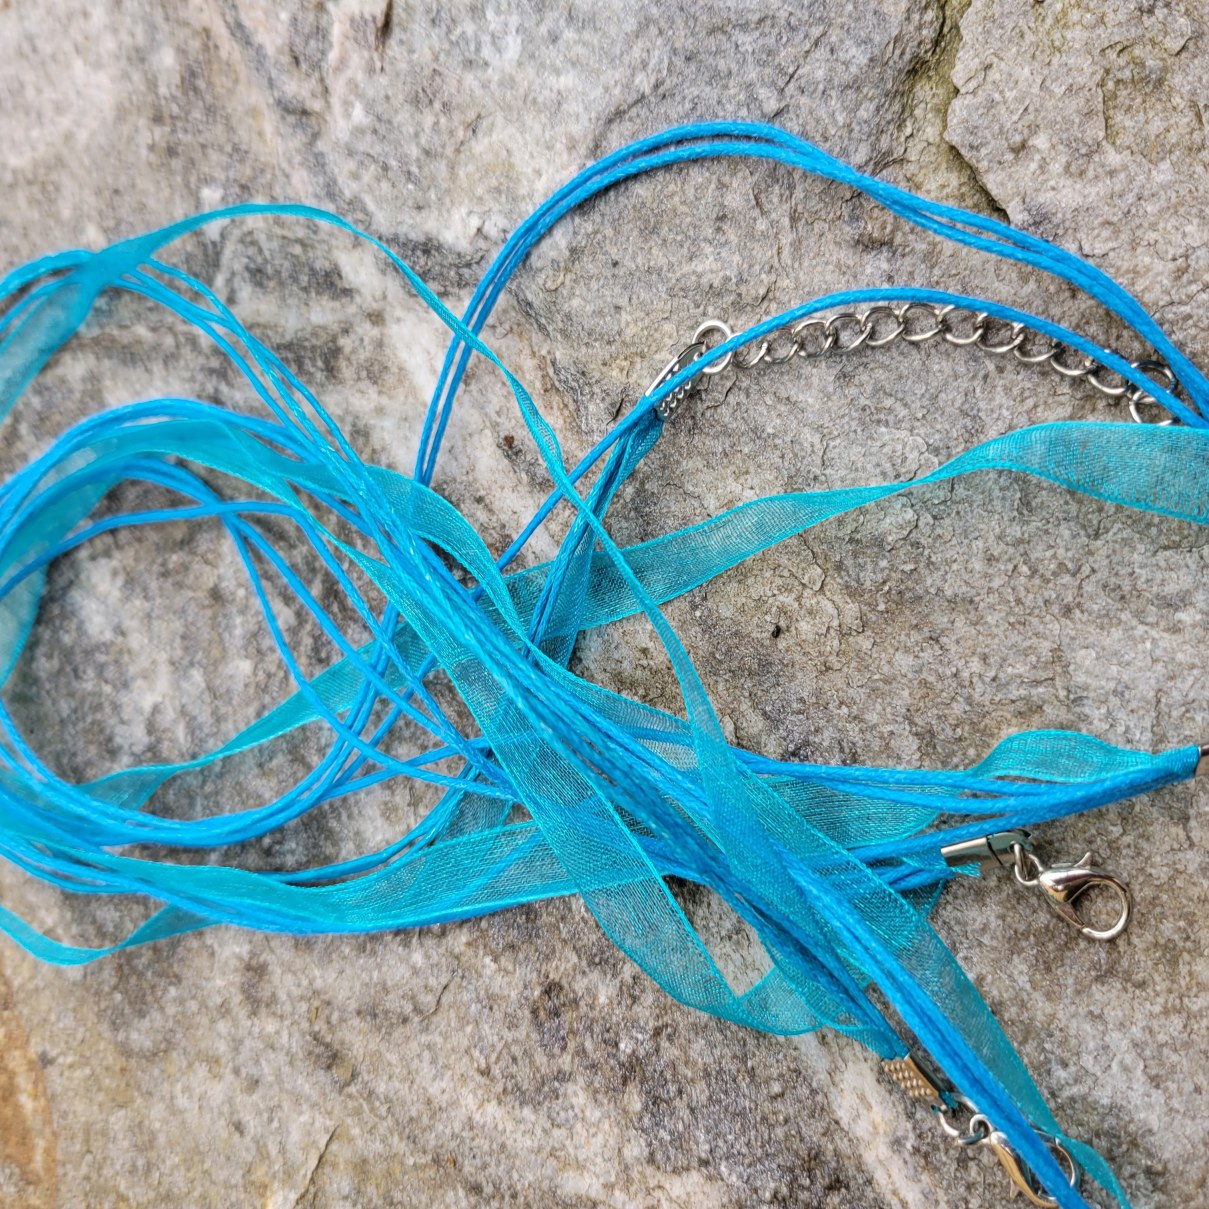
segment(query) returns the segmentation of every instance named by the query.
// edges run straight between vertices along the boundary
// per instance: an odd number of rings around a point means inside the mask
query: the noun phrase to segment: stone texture
[[[204,206],[251,198],[306,199],[347,214],[400,250],[450,303],[462,302],[506,233],[548,192],[599,152],[679,120],[718,116],[771,119],[886,177],[1011,220],[1091,256],[1127,283],[1204,365],[1209,343],[1197,312],[1209,241],[1204,122],[1209,45],[1199,4],[875,1],[843,15],[820,0],[785,7],[724,4],[471,5],[331,3],[15,4],[0,2],[1,260],[121,237]],[[832,1035],[785,1041],[729,1028],[674,1005],[614,951],[576,901],[410,935],[299,940],[218,930],[67,973],[0,951],[0,1202],[7,1206],[827,1206],[992,1206],[1007,1187],[989,1159],[955,1155],[879,1078],[871,1057]],[[960,766],[1024,726],[1067,726],[1154,748],[1207,737],[1200,619],[1209,612],[1209,548],[1202,534],[1017,481],[984,481],[919,492],[794,540],[669,608],[737,740],[774,755]],[[825,289],[890,281],[984,291],[1112,339],[1112,327],[1068,290],[939,246],[840,190],[753,163],[686,167],[628,185],[579,214],[538,248],[488,334],[534,392],[572,455],[587,448],[705,314],[745,323]],[[1209,1190],[1206,1007],[1205,788],[1186,786],[1050,830],[1047,850],[1075,856],[1089,843],[1136,885],[1138,923],[1116,946],[1090,946],[1001,882],[962,886],[945,897],[936,925],[973,974],[1070,1130],[1102,1146],[1140,1206],[1200,1206]],[[11,706],[47,757],[72,776],[200,750],[275,702],[286,686],[238,569],[215,538],[168,529],[99,543],[60,566]],[[902,350],[718,383],[678,419],[613,513],[617,536],[636,541],[760,493],[914,475],[980,439],[1027,421],[1096,414],[1103,406],[1077,387],[951,349]],[[281,223],[227,229],[181,249],[323,396],[367,458],[407,468],[444,341],[436,323],[362,250]],[[73,419],[107,403],[176,390],[246,404],[245,395],[193,340],[123,302],[110,329],[85,335],[9,425],[0,458],[7,472]],[[498,379],[479,369],[469,378],[437,485],[501,548],[545,491],[538,464]],[[351,851],[396,832],[426,801],[392,787],[293,828],[240,858],[255,861]],[[629,622],[586,637],[576,658],[589,676],[669,708],[675,683],[644,626]],[[163,808],[184,812],[255,799],[312,754],[305,744],[169,793]],[[83,941],[113,934],[137,906],[65,901],[2,872],[4,898]],[[218,667],[233,687],[220,698],[209,686]],[[744,943],[713,922],[737,962]]]

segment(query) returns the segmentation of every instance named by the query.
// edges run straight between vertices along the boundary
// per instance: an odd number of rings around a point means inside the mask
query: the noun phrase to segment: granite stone
[[[1205,171],[1209,17],[1198,0],[869,0],[861,5],[604,0],[588,3],[194,0],[188,4],[0,0],[0,259],[5,267],[64,246],[98,246],[202,208],[251,199],[302,200],[342,212],[399,251],[454,308],[462,305],[510,229],[575,170],[627,140],[690,118],[773,120],[887,180],[1002,218],[1084,254],[1126,283],[1200,365],[1209,364],[1209,337],[1198,304],[1209,267],[1209,174]],[[982,1209],[1003,1202],[1008,1186],[990,1156],[959,1154],[883,1079],[873,1056],[836,1034],[778,1039],[717,1022],[674,1003],[613,948],[577,899],[414,933],[302,939],[218,928],[64,972],[0,945],[0,1206],[420,1207]],[[920,490],[810,531],[667,607],[735,741],[777,757],[964,767],[1016,729],[1063,726],[1149,749],[1209,739],[1202,619],[1209,614],[1209,540],[1192,526],[1128,513],[1030,481],[990,476]],[[485,332],[549,416],[570,458],[588,449],[707,315],[744,325],[822,291],[869,284],[935,285],[1000,298],[1142,353],[1073,290],[937,242],[841,188],[750,161],[673,168],[620,187],[573,216],[536,249]],[[1093,849],[1135,887],[1135,926],[1112,946],[1086,942],[1004,878],[954,886],[934,917],[1070,1131],[1102,1149],[1141,1209],[1209,1201],[1205,848],[1209,791],[1197,782],[1044,830],[1041,849],[1055,859]],[[235,557],[213,533],[168,526],[99,540],[54,567],[40,625],[5,700],[46,760],[73,778],[205,751],[279,701],[290,688]],[[609,514],[615,537],[637,542],[760,494],[914,477],[976,442],[1027,422],[1106,414],[1104,399],[1035,368],[943,346],[901,347],[719,379],[678,416]],[[408,470],[445,333],[382,261],[343,237],[276,220],[226,226],[176,248],[319,393],[367,460]],[[73,421],[108,404],[174,392],[250,407],[248,393],[195,338],[132,300],[105,300],[105,317],[56,360],[6,427],[0,471],[10,473]],[[544,472],[500,376],[477,364],[469,374],[435,483],[501,551],[548,489]],[[337,857],[388,840],[432,802],[426,794],[390,784],[225,858],[254,865]],[[573,666],[596,682],[675,709],[676,681],[649,627],[633,619],[583,636]],[[320,748],[304,735],[275,753],[167,789],[156,808],[185,815],[249,804],[285,785]],[[1,897],[67,939],[99,943],[146,914],[141,903],[65,899],[2,868]],[[757,961],[745,937],[705,895],[686,891],[687,907],[737,970]],[[309,668],[328,656],[299,615],[285,618]],[[556,548],[561,520],[535,541],[534,561]]]

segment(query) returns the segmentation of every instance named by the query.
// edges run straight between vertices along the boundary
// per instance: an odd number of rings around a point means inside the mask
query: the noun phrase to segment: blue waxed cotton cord
[[[48,565],[118,527],[185,521],[217,524],[232,542],[296,693],[217,750],[181,763],[120,770],[87,785],[66,784],[36,755],[0,701],[0,852],[18,868],[79,894],[140,893],[167,905],[116,947],[93,950],[58,943],[0,907],[0,928],[42,959],[69,964],[219,922],[288,932],[371,931],[473,916],[516,903],[579,892],[616,943],[681,1001],[750,1026],[789,1034],[828,1024],[890,1058],[905,1050],[863,988],[872,981],[956,1083],[996,1122],[1062,1206],[1082,1206],[1033,1128],[1061,1133],[1007,1040],[924,916],[953,872],[938,857],[941,843],[1065,816],[1190,778],[1200,754],[1193,746],[1151,756],[1061,732],[1024,732],[966,772],[839,767],[773,761],[728,745],[690,660],[658,606],[796,532],[904,489],[978,471],[1026,473],[1121,505],[1209,524],[1207,382],[1125,290],[1081,259],[994,221],[922,199],[861,174],[786,132],[738,122],[682,127],[619,149],[569,182],[516,228],[458,320],[386,246],[335,216],[306,206],[244,205],[198,216],[95,253],[75,251],[33,262],[0,281],[0,405],[3,415],[82,322],[101,290],[125,290],[164,308],[207,338],[236,368],[271,415],[269,420],[175,398],[117,408],[74,426],[0,488],[0,665],[9,679],[34,623]],[[737,335],[648,394],[573,468],[524,387],[478,336],[512,274],[546,232],[573,208],[623,180],[680,163],[741,156],[769,159],[853,186],[926,232],[1051,273],[1080,287],[1131,326],[1173,368],[1191,404],[1081,335],[999,303],[928,289],[853,289],[810,300]],[[615,547],[604,523],[609,506],[663,431],[654,409],[705,365],[813,312],[887,300],[959,305],[1027,326],[1087,354],[1156,398],[1185,424],[1166,431],[1108,424],[1044,424],[983,443],[918,481],[770,497],[627,550]],[[382,252],[453,334],[423,426],[413,478],[364,464],[312,392],[205,284],[158,258],[163,246],[211,222],[264,215],[312,220],[349,232]],[[555,489],[501,557],[494,559],[471,524],[430,488],[462,376],[476,352],[506,380]],[[210,849],[263,835],[323,804],[399,777],[432,782],[445,792],[428,816],[379,851],[311,868],[254,872],[123,856],[133,842]],[[331,736],[327,754],[273,802],[192,820],[165,819],[147,809],[165,782],[316,724]],[[684,719],[608,693],[566,669],[580,631],[642,612],[665,647],[683,692]],[[668,889],[668,876],[708,886],[757,932],[774,964],[748,992],[733,991]],[[270,579],[314,617],[337,657],[317,678],[304,675],[276,615]],[[352,640],[321,605],[312,580],[261,522],[288,520],[371,639]],[[504,573],[541,524],[563,503],[572,509],[568,533],[550,564]],[[89,520],[95,506],[116,484],[134,479],[185,502]],[[388,755],[382,744],[402,718],[430,733],[435,745],[412,759]],[[443,711],[426,681],[442,668],[476,721],[469,734]],[[1070,1143],[1093,1178],[1125,1204],[1111,1173],[1094,1152]],[[221,496],[197,470],[248,484],[242,498]],[[375,608],[358,584],[368,579],[387,601]]]
[[[1123,307],[1122,317],[1138,326],[1144,338],[1170,344],[1143,309],[1107,275],[1041,240],[1016,232],[999,222],[936,203],[931,203],[861,174],[785,131],[746,123],[713,123],[676,128],[624,148],[593,165],[557,192],[517,229],[476,291],[463,319],[478,332],[507,280],[532,245],[566,212],[619,179],[671,163],[714,155],[757,155],[831,177],[869,193],[900,215],[935,232],[985,250],[1058,271],[1114,309]],[[468,360],[469,350],[455,339],[449,350],[422,436],[416,476],[428,482],[452,401]],[[1188,376],[1195,402],[1203,404],[1209,391],[1196,369],[1173,347],[1163,347],[1162,354],[1171,356],[1179,377]],[[998,248],[989,240],[943,223],[968,225],[1003,242]],[[722,139],[736,134],[752,140],[738,145]],[[1192,423],[1191,415],[1180,405],[1176,413]],[[447,385],[446,397],[438,413],[434,410]],[[680,143],[653,156],[644,153]],[[435,447],[425,456],[431,441]]]

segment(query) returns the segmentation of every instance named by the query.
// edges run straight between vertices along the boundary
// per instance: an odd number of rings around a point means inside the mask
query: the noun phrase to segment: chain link
[[[961,310],[952,305],[911,302],[896,305],[878,304],[863,312],[841,311],[827,317],[812,316],[770,335],[752,352],[742,350],[708,366],[702,373],[712,376],[731,366],[745,372],[762,365],[782,365],[796,358],[811,359],[851,353],[862,347],[883,348],[899,341],[918,346],[939,340],[957,347],[972,347],[990,356],[1013,356],[1024,364],[1048,366],[1057,376],[1083,380],[1109,401],[1127,403],[1132,420],[1167,425],[1175,423],[1174,417],[1148,421],[1143,411],[1161,406],[1153,395],[1090,357],[1017,322],[1010,322],[979,312]],[[1130,362],[1131,367],[1145,372],[1171,391],[1178,392],[1179,384],[1171,368],[1159,360],[1143,359]],[[699,343],[714,335],[728,340],[732,330],[719,320],[706,320],[693,338]]]

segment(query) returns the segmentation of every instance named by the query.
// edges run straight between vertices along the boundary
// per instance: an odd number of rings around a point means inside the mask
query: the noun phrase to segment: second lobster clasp
[[[1096,866],[1089,851],[1079,862],[1045,866],[1036,855],[1019,843],[1012,846],[1015,879],[1022,886],[1039,888],[1056,913],[1090,939],[1102,941],[1114,940],[1125,931],[1130,921],[1132,909],[1131,895],[1127,884]],[[1094,888],[1107,889],[1117,897],[1119,908],[1116,921],[1106,928],[1094,928],[1080,913],[1077,904],[1082,894]]]
[[[941,850],[942,857],[951,868],[979,864],[984,871],[997,867],[1011,869],[1018,885],[1038,888],[1055,912],[1087,938],[1102,941],[1112,940],[1121,935],[1129,924],[1132,911],[1132,898],[1127,885],[1095,864],[1089,851],[1079,862],[1045,865],[1030,848],[1028,833],[1022,830],[1008,830],[945,846]],[[1109,927],[1095,928],[1080,912],[1077,902],[1084,893],[1097,888],[1109,890],[1118,900],[1118,912],[1115,920]]]
[[[1048,1193],[1004,1133],[993,1126],[988,1118],[980,1112],[922,1052],[917,1050],[904,1056],[886,1061],[883,1065],[887,1074],[910,1099],[928,1104],[943,1132],[954,1142],[963,1147],[989,1150],[999,1161],[1011,1183],[1013,1197],[1021,1193],[1030,1204],[1046,1209],[1058,1209],[1060,1200]],[[1041,1130],[1036,1131],[1060,1166],[1071,1188],[1078,1190],[1082,1180],[1082,1168],[1062,1140]],[[964,1109],[972,1114],[964,1130],[958,1123]]]

